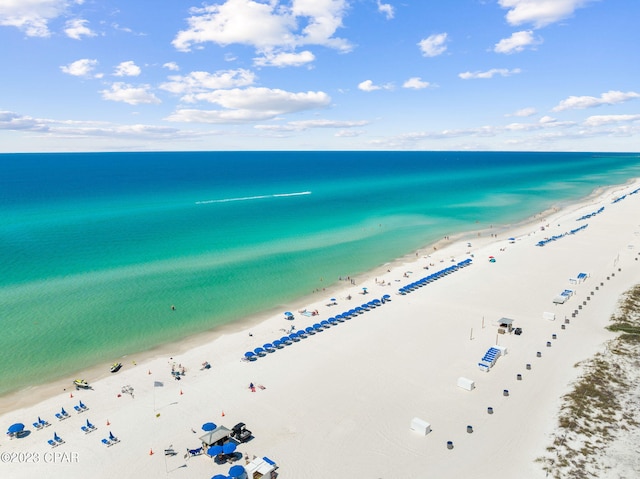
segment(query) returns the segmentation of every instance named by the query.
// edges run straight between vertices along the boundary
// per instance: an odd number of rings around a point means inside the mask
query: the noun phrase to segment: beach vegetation
[[[637,375],[640,368],[640,285],[636,285],[621,296],[607,330],[620,334],[605,344],[605,350],[575,365],[582,371],[568,393],[562,397],[557,428],[553,435],[552,446],[546,448],[547,454],[537,459],[548,476],[558,479],[567,478],[602,477],[603,472],[611,468],[607,452],[609,446],[626,432],[640,426],[640,412],[634,405],[634,400],[640,392]]]

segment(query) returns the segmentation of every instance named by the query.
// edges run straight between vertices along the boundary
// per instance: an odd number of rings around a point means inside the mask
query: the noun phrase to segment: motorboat
[[[113,364],[110,369],[111,373],[113,373],[117,372],[121,369],[122,365],[122,363],[117,362]]]
[[[73,383],[76,387],[77,388],[88,389],[92,388],[91,387],[87,381],[83,379],[77,379],[73,381]]]

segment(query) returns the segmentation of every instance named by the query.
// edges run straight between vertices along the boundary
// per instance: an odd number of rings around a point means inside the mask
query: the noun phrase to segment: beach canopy
[[[236,443],[232,442],[228,442],[223,444],[222,449],[224,454],[230,454],[234,452],[235,452],[237,446]]]
[[[207,454],[210,456],[216,456],[222,453],[223,451],[223,447],[219,445],[214,445],[209,448],[208,447]]]
[[[206,432],[215,430],[217,427],[217,425],[211,422],[207,422],[202,425],[202,430]]]
[[[217,474],[210,479],[228,479],[228,476],[226,476],[222,474]]]
[[[243,466],[239,465],[235,465],[230,468],[229,472],[229,476],[232,478],[238,478],[242,476],[245,472],[245,468]]]
[[[250,359],[254,357],[255,357],[255,353],[251,351],[247,352],[243,355],[247,358]]]
[[[8,428],[8,433],[13,434],[18,433],[23,431],[25,427],[24,424],[20,423],[15,423]]]

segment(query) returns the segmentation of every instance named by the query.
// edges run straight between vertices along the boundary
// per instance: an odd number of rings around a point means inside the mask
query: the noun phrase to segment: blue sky
[[[0,0],[0,59],[4,65],[0,83],[0,152],[158,150],[443,150],[640,151],[640,0],[209,0]]]

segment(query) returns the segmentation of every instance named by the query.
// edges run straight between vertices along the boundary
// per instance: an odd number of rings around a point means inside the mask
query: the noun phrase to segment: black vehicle
[[[240,442],[243,443],[249,440],[252,436],[252,432],[246,428],[246,424],[241,422],[236,424],[232,429],[231,437]]]

